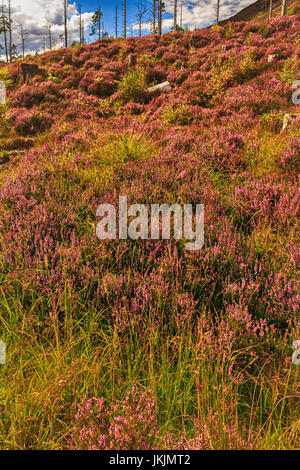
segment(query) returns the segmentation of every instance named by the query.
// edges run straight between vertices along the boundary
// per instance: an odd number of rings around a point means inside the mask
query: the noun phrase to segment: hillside
[[[243,9],[225,21],[246,21],[264,21],[268,19],[269,15],[269,7],[270,3],[269,0],[258,0],[247,7]],[[289,15],[300,14],[300,6],[298,0],[289,0],[287,7],[287,14]],[[273,0],[273,7],[272,9],[273,17],[281,16],[282,0]]]
[[[0,78],[7,83],[8,104],[0,106],[0,336],[7,348],[7,364],[0,366],[0,448],[9,449],[293,449],[299,447],[298,366],[292,363],[292,343],[299,338],[297,270],[299,204],[300,108],[292,102],[293,82],[300,79],[300,15],[274,19],[271,23],[236,22],[197,31],[99,42],[47,53],[25,61],[39,66],[41,72],[23,84],[19,63],[1,66]],[[205,238],[202,250],[186,251],[184,239],[99,240],[96,235],[98,204],[111,204],[118,209],[119,195],[127,196],[129,204],[205,204]],[[152,93],[147,89],[168,80],[172,89],[167,93]],[[127,65],[130,54],[137,58],[136,66]],[[282,130],[285,114],[289,114],[288,126]]]

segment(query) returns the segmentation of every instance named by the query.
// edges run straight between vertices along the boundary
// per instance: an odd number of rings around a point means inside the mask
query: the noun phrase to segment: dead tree
[[[115,36],[117,39],[118,35],[118,3],[115,8]]]
[[[153,0],[153,17],[152,21],[153,31],[154,35],[156,32],[156,6],[157,0]]]
[[[137,4],[137,16],[139,28],[139,37],[141,37],[142,33],[142,24],[143,18],[147,11],[147,8],[144,2],[143,1],[139,1]]]
[[[123,36],[125,40],[127,36],[127,1],[125,0],[123,0]]]
[[[269,11],[269,21],[271,20],[273,11],[273,0],[270,0]]]
[[[287,0],[282,0],[282,9],[281,16],[285,16],[287,12]]]
[[[28,34],[24,31],[23,24],[20,25],[20,29],[19,33],[21,38],[22,54],[23,60],[25,57],[25,38],[27,35]]]
[[[82,43],[82,7],[80,3],[78,7],[79,17],[79,39],[80,37],[79,41],[81,45]]]
[[[8,42],[7,38],[8,22],[7,16],[5,15],[4,8],[4,4],[2,4],[1,7],[1,23],[0,32],[3,32],[4,38],[4,44],[5,50],[6,60],[7,64],[9,61]]]
[[[11,63],[12,61],[13,46],[12,41],[12,26],[11,7],[11,0],[8,0],[8,23],[9,41],[9,59]]]
[[[177,0],[174,0],[174,24],[173,28],[174,32],[177,31]]]
[[[183,4],[181,4],[180,15],[180,28],[182,31],[183,23]]]
[[[67,23],[68,19],[68,0],[63,0],[64,14],[64,30],[65,48],[69,47],[68,46],[68,27]]]
[[[52,26],[50,23],[48,26],[48,33],[49,47],[50,52],[52,49]]]
[[[220,0],[217,0],[216,9],[216,21],[217,25],[219,23],[220,7]]]
[[[158,0],[158,34],[161,35],[162,33],[162,18],[165,7],[165,5],[163,1],[162,0]]]

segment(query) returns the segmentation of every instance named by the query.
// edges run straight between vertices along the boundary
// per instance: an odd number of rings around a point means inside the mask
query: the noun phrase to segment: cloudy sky
[[[51,23],[52,27],[53,43],[57,43],[57,48],[61,42],[59,38],[63,31],[63,0],[12,0],[13,36],[13,41],[18,48],[19,54],[21,49],[20,30],[21,23],[26,33],[26,52],[32,52],[37,51],[42,53],[45,43],[48,48],[47,25]],[[183,24],[193,28],[198,28],[210,24],[214,21],[216,0],[182,0]],[[93,12],[98,8],[99,0],[69,0],[69,41],[78,40],[79,32],[79,25],[78,6],[81,2],[84,17],[87,43],[94,40],[89,34],[89,28]],[[100,3],[103,13],[104,29],[112,36],[115,30],[114,25],[115,6],[119,3],[119,30],[121,35],[122,9],[122,0],[102,0]],[[226,18],[254,2],[254,0],[227,1],[221,0],[220,19]],[[137,35],[136,5],[138,0],[127,0],[128,8],[128,34]],[[165,30],[169,30],[172,25],[173,0],[165,0],[166,12],[163,26]],[[150,11],[144,16],[144,35],[148,32],[148,23],[151,13],[152,0],[144,0]],[[3,47],[3,36],[0,36],[0,43]],[[6,4],[8,0],[0,0],[0,2]],[[177,0],[180,11],[181,0]]]

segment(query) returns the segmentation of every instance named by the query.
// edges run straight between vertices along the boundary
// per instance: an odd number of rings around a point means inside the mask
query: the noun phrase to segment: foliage
[[[296,56],[292,56],[286,60],[280,72],[280,77],[283,82],[286,82],[292,84],[298,77],[299,79],[298,73],[299,75],[299,60]]]
[[[147,85],[146,82],[145,73],[142,68],[136,68],[138,69],[128,71],[119,83],[119,90],[120,94],[125,101],[136,100],[140,100],[144,96]]]
[[[291,96],[292,71],[299,54],[299,18],[274,18],[264,30],[261,22],[242,22],[184,33],[178,32],[119,40],[107,40],[72,48],[67,53],[68,69],[64,50],[52,51],[31,60],[44,67],[45,73],[20,86],[18,64],[5,65],[5,77],[10,81],[7,105],[1,108],[0,135],[0,282],[0,338],[7,344],[8,364],[0,366],[0,446],[4,449],[289,449],[298,448],[297,366],[291,362],[293,341],[299,338],[297,273],[299,202],[299,118],[295,117],[285,131],[281,132],[284,114],[297,114]],[[118,196],[127,194],[129,204],[177,203],[205,205],[205,245],[198,252],[186,252],[183,240],[98,240],[95,233],[96,209],[103,202],[118,208]],[[160,94],[145,93],[147,86],[168,79],[172,91]],[[125,59],[130,54],[137,55],[138,67],[129,71]],[[277,53],[279,58],[268,65],[268,55]]]

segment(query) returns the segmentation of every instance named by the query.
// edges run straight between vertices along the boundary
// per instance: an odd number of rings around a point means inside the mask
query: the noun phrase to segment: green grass
[[[187,437],[196,433],[194,418],[198,419],[198,426],[206,425],[211,432],[211,449],[228,449],[234,446],[233,438],[225,427],[229,425],[241,427],[247,422],[248,426],[242,433],[245,440],[261,449],[285,449],[297,446],[296,384],[295,367],[291,366],[283,369],[279,366],[277,382],[263,372],[277,366],[275,358],[270,355],[263,366],[252,364],[252,374],[249,368],[236,370],[230,375],[228,371],[232,360],[246,351],[232,349],[224,361],[222,354],[212,361],[203,337],[200,318],[197,336],[187,327],[178,332],[177,354],[172,353],[172,343],[177,339],[163,336],[157,329],[144,338],[138,336],[133,329],[122,341],[113,329],[101,321],[101,313],[88,308],[79,300],[76,305],[66,289],[64,301],[66,310],[64,324],[60,326],[54,311],[46,334],[30,320],[37,310],[41,318],[46,299],[33,298],[31,307],[25,310],[21,300],[6,297],[2,291],[0,299],[0,321],[2,336],[7,345],[8,364],[0,366],[0,445],[2,449],[51,449],[66,448],[71,433],[74,413],[74,404],[79,402],[87,395],[104,397],[110,405],[123,399],[134,383],[152,388],[157,398],[157,413],[161,437],[169,433],[178,434],[184,429]],[[246,354],[251,358],[251,347]],[[238,379],[244,377],[240,386]]]

